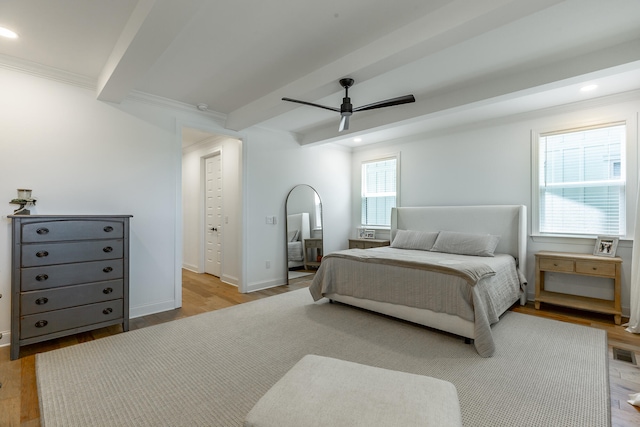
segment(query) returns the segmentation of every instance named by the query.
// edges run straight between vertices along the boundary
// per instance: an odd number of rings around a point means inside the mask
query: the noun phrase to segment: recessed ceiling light
[[[2,27],[0,27],[0,36],[6,37],[7,38],[11,38],[13,39],[18,38],[18,34],[6,28]]]
[[[362,142],[362,138],[357,137],[352,140],[357,143]]]
[[[580,90],[583,92],[591,91],[596,89],[599,86],[595,84],[591,84],[589,85],[583,86]]]

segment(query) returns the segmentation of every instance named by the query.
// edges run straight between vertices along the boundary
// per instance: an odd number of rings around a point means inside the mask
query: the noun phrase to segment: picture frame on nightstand
[[[593,255],[599,256],[610,257],[615,257],[616,252],[619,240],[619,237],[597,236],[596,243],[594,249]]]
[[[361,239],[375,239],[375,230],[362,228],[357,228],[357,237]]]

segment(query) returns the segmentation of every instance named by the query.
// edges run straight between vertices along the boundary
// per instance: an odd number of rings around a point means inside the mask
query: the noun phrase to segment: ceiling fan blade
[[[398,105],[415,102],[415,99],[413,95],[407,95],[399,97],[390,99],[369,104],[359,107],[353,109],[353,112],[369,110],[381,108]]]
[[[339,127],[339,132],[350,129],[349,128],[349,115],[343,115],[341,118],[340,124]]]
[[[333,111],[340,112],[340,109],[326,106],[309,102],[298,100],[293,99],[284,97],[282,100],[285,101],[297,103],[310,106],[321,108]]]

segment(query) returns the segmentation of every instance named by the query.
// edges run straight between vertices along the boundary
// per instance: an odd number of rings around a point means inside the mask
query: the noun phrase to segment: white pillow
[[[500,237],[487,234],[482,234],[466,233],[446,231],[440,231],[431,251],[465,255],[492,257],[499,241]]]
[[[288,232],[287,237],[289,242],[293,242],[298,240],[298,238],[299,230],[295,229],[297,230],[292,230]]]
[[[430,251],[438,235],[438,232],[432,232],[409,230],[402,230],[398,229],[393,241],[390,246],[394,248],[410,249]]]

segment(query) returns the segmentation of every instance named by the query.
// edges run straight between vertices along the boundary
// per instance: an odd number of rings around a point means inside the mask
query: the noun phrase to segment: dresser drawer
[[[124,237],[124,223],[120,221],[106,220],[55,220],[53,221],[31,222],[22,225],[21,234],[21,241],[24,243],[73,240],[115,239]]]
[[[124,268],[122,259],[111,260],[69,264],[24,268],[20,269],[21,281],[21,291],[27,291],[51,288],[70,285],[117,279],[122,278]]]
[[[584,261],[578,260],[575,265],[576,273],[579,273],[591,275],[596,275],[610,277],[614,277],[615,275],[616,268],[615,264],[603,262],[593,261]]]
[[[22,267],[26,267],[68,263],[123,258],[123,239],[117,240],[108,240],[86,241],[62,243],[39,243],[22,245]]]
[[[123,279],[71,286],[26,292],[20,294],[21,314],[26,315],[55,310],[93,303],[123,298]]]
[[[540,264],[540,269],[546,271],[569,272],[574,272],[574,260],[552,259],[544,258],[540,258],[539,262]]]
[[[20,320],[20,335],[22,339],[25,339],[84,326],[118,319],[123,316],[123,299],[110,301],[59,310],[24,316]]]

